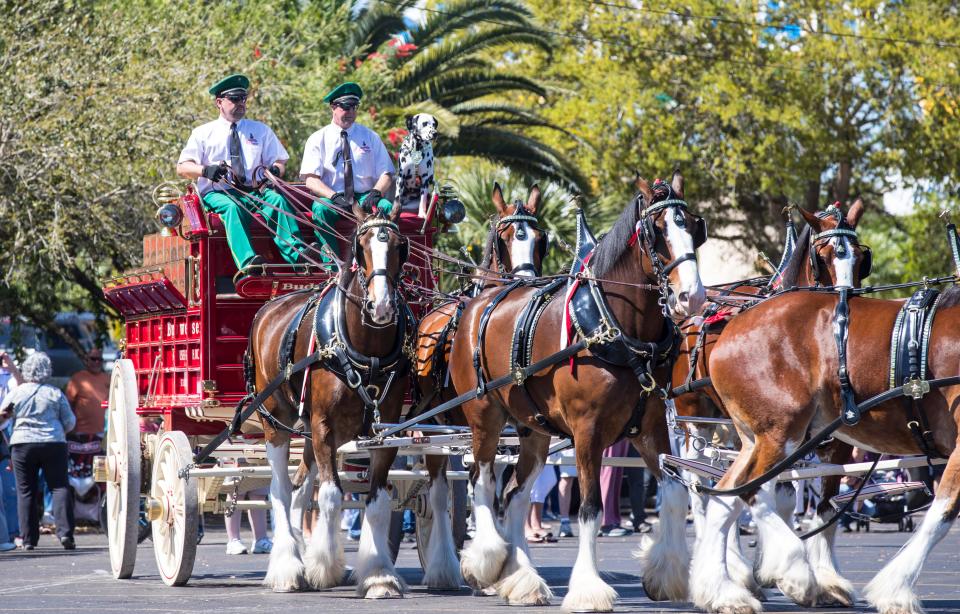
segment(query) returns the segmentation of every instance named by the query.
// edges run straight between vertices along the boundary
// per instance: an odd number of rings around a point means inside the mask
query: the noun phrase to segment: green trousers
[[[256,254],[250,242],[249,233],[252,224],[259,224],[253,220],[251,212],[258,213],[262,215],[274,236],[274,240],[283,259],[290,264],[295,263],[304,244],[301,232],[295,219],[280,212],[281,210],[291,214],[296,212],[281,194],[269,188],[265,188],[256,196],[272,206],[263,205],[241,191],[231,189],[227,192],[213,191],[206,193],[202,199],[206,209],[220,215],[225,228],[227,241],[238,269],[242,269],[249,264]]]
[[[328,199],[322,197],[314,201],[312,208],[314,223],[317,227],[315,231],[318,238],[336,254],[340,254],[338,238],[332,227],[342,218],[342,214],[332,206],[332,202]],[[381,197],[377,205],[378,209],[388,214],[392,211],[393,202]],[[357,194],[358,201],[363,204],[368,192]]]

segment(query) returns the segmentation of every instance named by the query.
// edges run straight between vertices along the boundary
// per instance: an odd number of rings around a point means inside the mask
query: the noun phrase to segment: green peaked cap
[[[209,93],[217,98],[225,92],[237,89],[248,90],[250,83],[249,79],[245,76],[241,74],[233,74],[222,79],[209,88]]]
[[[359,99],[362,98],[363,93],[361,88],[356,82],[346,82],[337,86],[324,97],[323,102],[330,103],[337,99],[346,96],[354,96]]]

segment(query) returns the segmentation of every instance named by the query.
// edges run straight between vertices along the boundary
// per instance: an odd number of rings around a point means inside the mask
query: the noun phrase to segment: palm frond
[[[541,31],[530,26],[510,25],[493,27],[466,33],[462,36],[448,38],[431,46],[405,63],[398,71],[395,80],[396,85],[401,89],[406,89],[456,64],[458,59],[500,45],[530,46],[548,49],[550,44]]]
[[[393,35],[405,31],[406,27],[403,18],[404,11],[416,4],[416,0],[398,0],[390,3],[373,2],[360,11],[351,21],[351,30],[344,46],[345,55],[350,56],[365,49],[370,50],[376,49],[389,40]]]
[[[494,22],[498,24],[514,23],[519,24],[529,24],[533,14],[525,5],[511,0],[461,0],[451,3],[444,3],[442,12],[429,13],[421,28],[412,33],[413,42],[421,48],[440,40],[458,30],[468,28],[482,22]]]
[[[401,96],[405,104],[425,98],[430,98],[446,106],[452,106],[494,94],[509,92],[527,92],[541,97],[546,93],[539,84],[530,78],[517,75],[502,74],[492,70],[486,71],[470,70],[446,72],[433,78],[416,84],[405,91]]]
[[[590,189],[588,181],[574,164],[559,152],[536,140],[511,131],[484,126],[462,125],[458,139],[438,139],[434,149],[438,155],[483,157],[497,163],[503,164],[516,171],[549,178],[576,192],[586,192]]]
[[[474,118],[469,123],[476,125],[491,125],[489,124],[545,127],[565,134],[584,146],[594,149],[592,144],[570,131],[552,123],[530,110],[513,104],[483,100],[479,101],[470,101],[450,106],[451,111],[461,116]]]

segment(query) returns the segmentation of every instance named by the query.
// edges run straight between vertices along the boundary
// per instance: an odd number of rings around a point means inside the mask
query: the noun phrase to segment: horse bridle
[[[370,284],[376,276],[386,277],[393,282],[394,293],[398,293],[399,278],[402,271],[402,266],[407,260],[409,253],[409,246],[408,239],[401,234],[398,226],[393,222],[382,217],[376,217],[367,220],[358,227],[353,239],[353,252],[357,275],[363,290],[362,304],[365,310],[370,302],[368,296]],[[391,276],[387,269],[374,269],[368,277],[366,273],[363,252],[360,245],[360,239],[366,232],[376,229],[377,234],[376,239],[383,242],[389,242],[389,232],[395,233],[402,241],[399,254],[400,261],[397,273]]]
[[[501,241],[500,237],[501,227],[519,222],[525,222],[529,224],[536,230],[543,232],[539,227],[539,220],[533,215],[528,212],[521,202],[516,203],[515,213],[497,219],[495,223],[495,248],[499,272],[507,273],[504,267],[504,255],[501,249]],[[540,272],[533,263],[523,263],[512,268],[509,274],[514,275],[527,270],[537,277]],[[541,266],[548,247],[548,240],[539,246],[538,255],[540,256]],[[517,239],[522,240],[526,239],[526,230],[521,226],[517,226],[515,233]]]
[[[857,232],[846,223],[839,209],[831,205],[822,214],[817,214],[819,218],[835,217],[839,225],[835,228],[818,233],[811,233],[809,252],[811,271],[814,280],[819,285],[819,268],[818,243],[829,240],[834,237],[849,237],[859,245],[863,254],[859,269],[859,276],[861,280],[869,276],[872,268],[872,250],[860,243]],[[845,245],[841,240],[835,249],[838,256],[843,257],[846,251]]]
[[[676,198],[668,198],[641,210],[634,239],[641,239],[648,254],[660,289],[660,297],[658,301],[665,317],[669,317],[667,305],[667,298],[669,290],[669,273],[682,263],[691,260],[696,261],[697,257],[695,250],[705,242],[707,237],[707,229],[705,220],[699,216],[694,216],[696,220],[693,235],[694,251],[677,256],[673,261],[666,265],[662,262],[656,249],[656,228],[653,222],[653,217],[658,213],[666,209],[676,209],[675,220],[678,226],[682,228],[687,226],[682,212],[689,212],[688,203],[682,199]],[[638,207],[643,204],[644,197],[641,193],[638,197]]]

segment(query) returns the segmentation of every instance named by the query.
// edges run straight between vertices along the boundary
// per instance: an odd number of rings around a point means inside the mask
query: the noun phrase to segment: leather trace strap
[[[830,436],[844,424],[839,416],[802,444],[793,452],[777,463],[761,475],[741,485],[726,489],[719,489],[699,484],[692,485],[693,490],[698,493],[723,496],[737,496],[752,492],[787,469],[814,449]],[[858,405],[858,410],[862,414],[879,405],[902,396],[912,394],[905,386],[900,386],[869,398]],[[951,376],[930,380],[925,380],[925,384],[931,389],[956,385],[960,383],[960,376]]]
[[[834,313],[834,336],[837,346],[839,363],[838,370],[842,404],[841,413],[841,419],[845,426],[854,426],[860,421],[861,415],[854,398],[847,367],[847,341],[849,326],[849,317],[848,288],[839,288],[839,300]]]

